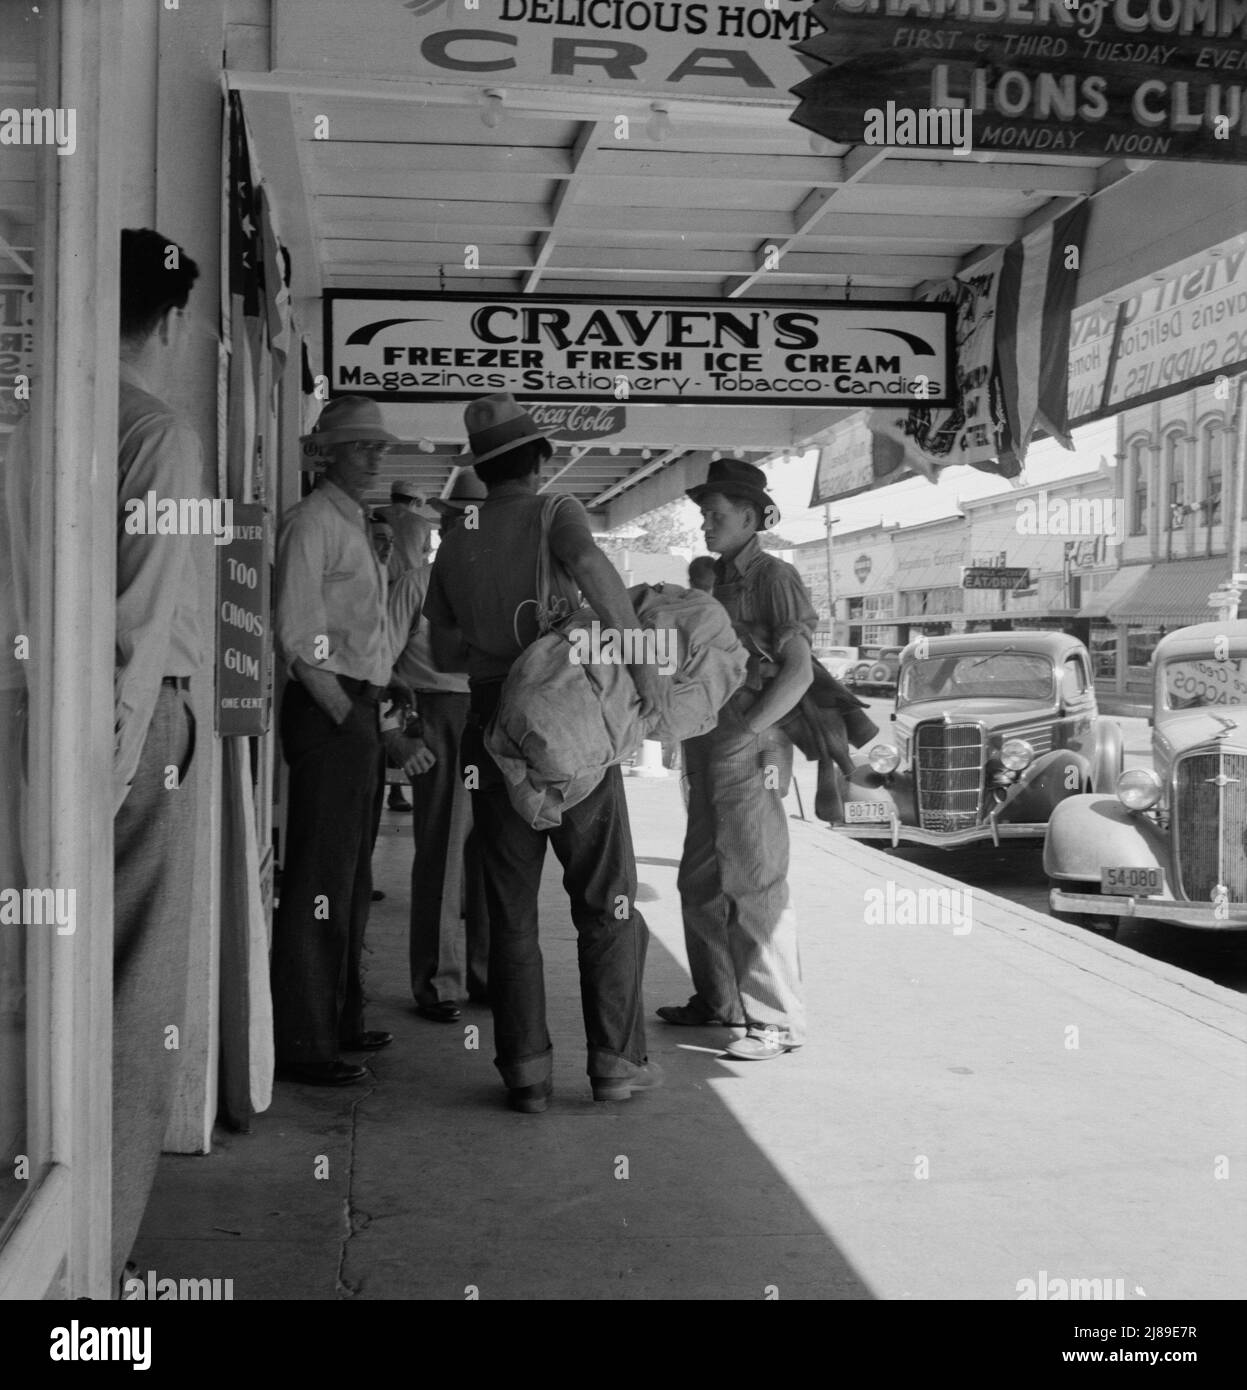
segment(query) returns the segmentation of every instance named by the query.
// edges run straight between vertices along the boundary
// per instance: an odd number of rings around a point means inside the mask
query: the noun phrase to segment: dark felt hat
[[[762,469],[746,461],[733,458],[720,458],[711,461],[706,482],[686,491],[686,495],[699,505],[704,497],[716,493],[738,500],[742,499],[753,503],[760,508],[762,529],[769,529],[778,523],[780,516],[778,508],[766,490],[767,479]]]

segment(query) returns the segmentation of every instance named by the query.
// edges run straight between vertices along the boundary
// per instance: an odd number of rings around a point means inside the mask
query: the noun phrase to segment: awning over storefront
[[[1213,615],[1208,602],[1209,593],[1229,577],[1229,561],[1224,557],[1178,561],[1137,568],[1143,573],[1127,593],[1111,604],[1108,615],[1116,620],[1137,624],[1151,623],[1172,626],[1210,620]],[[1113,586],[1111,582],[1102,595],[1097,596],[1100,602]],[[1120,574],[1132,574],[1131,569]]]
[[[1091,618],[1108,618],[1114,615],[1114,609],[1127,603],[1136,588],[1148,574],[1152,567],[1147,565],[1135,565],[1118,570],[1105,585],[1086,599],[1080,608],[1080,616]]]

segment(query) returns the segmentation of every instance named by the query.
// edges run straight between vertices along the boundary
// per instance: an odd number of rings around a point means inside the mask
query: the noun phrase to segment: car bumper
[[[882,822],[833,826],[834,831],[852,838],[877,841],[883,839],[890,840],[893,847],[908,843],[944,848],[953,848],[979,842],[999,844],[1002,840],[1020,838],[1041,838],[1046,834],[1047,823],[989,822],[953,832],[937,832],[906,824],[894,819],[890,824]]]
[[[1220,916],[1212,904],[1192,903],[1154,897],[1131,897],[1074,892],[1053,888],[1050,892],[1050,905],[1053,911],[1071,914],[1159,921],[1181,925],[1215,930],[1247,928],[1247,904],[1227,904]]]

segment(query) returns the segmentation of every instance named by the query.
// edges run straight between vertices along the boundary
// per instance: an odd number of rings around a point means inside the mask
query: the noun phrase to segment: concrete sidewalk
[[[1017,1299],[1021,1280],[1120,1279],[1127,1298],[1247,1297],[1247,1204],[1239,1172],[1247,1156],[1247,1023],[1242,996],[989,895],[879,853],[812,823],[792,822],[792,890],[799,917],[811,1030],[807,1047],[770,1063],[737,1063],[721,1055],[722,1031],[666,1028],[652,1010],[689,995],[675,882],[685,817],[675,777],[628,784],[644,911],[653,935],[646,982],[651,1052],[667,1071],[667,1087],[622,1104],[593,1104],[585,1072],[573,933],[552,854],[541,902],[557,1093],[548,1113],[530,1118],[508,1112],[493,1063],[488,1011],[468,1006],[459,1025],[435,1025],[413,1015],[406,983],[406,890],[411,856],[410,819],[387,811],[374,864],[388,899],[374,908],[368,962],[369,1026],[394,1030],[396,1043],[370,1060],[374,1083],[337,1092],[282,1085],[249,1136],[223,1134],[210,1157],[165,1157],[133,1260],[165,1276],[233,1278],[235,1299],[545,1298]]]

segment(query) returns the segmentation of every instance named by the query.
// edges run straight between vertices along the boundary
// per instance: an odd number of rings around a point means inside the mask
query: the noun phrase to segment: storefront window
[[[1093,673],[1097,680],[1115,680],[1117,673],[1117,659],[1118,643],[1116,626],[1106,619],[1092,619],[1088,644],[1092,662]]]
[[[1127,632],[1127,664],[1132,670],[1145,669],[1149,666],[1157,643],[1167,630],[1164,626],[1131,626]]]
[[[1136,441],[1131,448],[1132,509],[1131,520],[1131,535],[1146,535],[1148,527],[1148,480],[1146,468],[1146,450],[1143,441]]]

